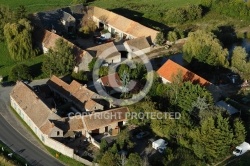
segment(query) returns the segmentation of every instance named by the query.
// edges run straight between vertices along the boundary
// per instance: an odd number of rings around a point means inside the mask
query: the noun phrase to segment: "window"
[[[61,135],[60,134],[60,131],[57,131],[57,136]]]
[[[41,137],[41,138],[44,143],[44,138],[42,134]]]

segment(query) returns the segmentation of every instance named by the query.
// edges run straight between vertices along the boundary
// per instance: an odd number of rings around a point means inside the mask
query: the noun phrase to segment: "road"
[[[25,138],[18,132],[4,119],[2,115],[0,115],[0,131],[1,131],[0,135],[0,139],[15,152],[20,154],[23,157],[30,163],[33,165],[40,166],[61,166],[64,164],[62,164],[51,156],[46,153],[36,146],[34,145]]]
[[[33,165],[38,166],[62,166],[64,165],[55,158],[45,152],[46,151],[44,147],[38,142],[34,136],[30,133],[24,127],[9,109],[9,94],[11,90],[14,87],[0,87],[0,140],[1,140],[14,151],[19,154],[23,157],[30,163]],[[39,81],[35,81],[31,83],[31,87],[33,85],[42,84],[46,82],[46,80],[43,80]]]

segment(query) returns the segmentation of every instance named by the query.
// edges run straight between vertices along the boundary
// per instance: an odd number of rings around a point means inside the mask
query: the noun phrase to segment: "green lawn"
[[[10,57],[9,54],[7,47],[8,46],[4,43],[1,43],[0,41],[0,75],[4,77],[4,80],[7,80],[8,78],[9,73],[12,67],[18,63],[18,62],[13,61]],[[43,78],[43,76],[41,70],[42,63],[44,59],[44,56],[42,55],[35,57],[24,61],[20,63],[23,63],[29,66],[30,66],[30,70],[32,75],[34,79]]]
[[[20,5],[24,5],[26,8],[28,12],[34,12],[48,10],[56,8],[59,8],[65,6],[69,6],[71,4],[72,0],[0,0],[0,4],[8,5],[8,6],[12,8],[16,8]]]

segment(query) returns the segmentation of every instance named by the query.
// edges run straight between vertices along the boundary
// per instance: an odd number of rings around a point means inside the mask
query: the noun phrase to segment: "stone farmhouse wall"
[[[44,144],[49,147],[61,153],[62,154],[71,158],[73,158],[74,154],[74,150],[71,148],[70,148],[63,144],[55,140],[48,137],[45,137],[45,139]]]

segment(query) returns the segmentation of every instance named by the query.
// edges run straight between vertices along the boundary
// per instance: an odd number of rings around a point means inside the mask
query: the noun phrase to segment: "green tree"
[[[73,48],[66,42],[62,39],[59,39],[56,41],[55,48],[51,49],[48,54],[47,54],[42,66],[42,71],[48,76],[50,76],[54,74],[57,75],[64,75],[71,72],[73,69],[75,62],[74,60],[75,58],[73,54]]]
[[[108,150],[108,144],[106,140],[105,139],[101,139],[100,148],[100,152],[103,153]]]
[[[15,13],[15,17],[16,21],[21,20],[19,19],[24,19],[28,16],[25,15],[27,15],[27,11],[25,7],[22,5],[20,5],[17,9]]]
[[[156,43],[157,44],[161,46],[165,44],[163,43],[167,40],[166,39],[164,32],[159,32],[157,35],[155,40],[157,41],[155,41]]]
[[[187,42],[184,44],[183,49],[184,56],[183,57],[187,62],[191,62],[192,59],[197,59],[198,61],[206,63],[213,66],[223,66],[227,67],[229,63],[228,62],[227,60],[228,52],[227,50],[222,48],[218,39],[210,32],[209,33],[204,31],[198,30],[199,31],[189,33]]]
[[[21,80],[30,80],[32,78],[30,72],[29,67],[27,65],[23,64],[18,64],[14,66],[11,70],[9,74],[10,80],[14,81]]]
[[[231,62],[231,66],[237,69],[239,72],[243,72],[246,68],[247,59],[248,55],[245,49],[245,48],[238,46],[234,48],[232,55]]]
[[[174,31],[169,31],[168,34],[168,40],[172,42],[175,42],[178,38],[177,33]]]
[[[100,77],[107,76],[109,73],[109,67],[107,66],[101,66],[99,69],[99,75]]]
[[[140,63],[136,63],[136,65],[135,63],[136,67],[130,70],[130,77],[134,79],[139,80],[143,79],[146,74],[147,74],[147,70],[144,64]]]
[[[234,134],[234,138],[233,142],[234,146],[235,146],[245,141],[246,135],[245,127],[244,126],[242,122],[242,120],[241,122],[238,118],[236,119],[235,119],[233,124],[234,124],[233,128]]]
[[[247,80],[250,78],[250,72],[249,68],[250,66],[250,62],[248,62],[248,55],[245,49],[246,48],[243,48],[239,46],[234,48],[231,60],[231,64],[232,70],[236,72],[243,78]]]
[[[129,129],[125,129],[121,131],[117,137],[116,142],[120,149],[128,148],[132,148],[134,145],[132,141],[130,139],[130,134],[128,130]]]
[[[226,155],[230,152],[230,147],[232,146],[233,140],[233,132],[231,129],[228,118],[224,118],[221,114],[219,114],[215,117],[209,117],[202,122],[200,128],[197,128],[191,132],[190,133],[191,143],[191,148],[198,158],[208,161],[208,163],[210,163],[217,160]]]
[[[184,82],[182,86],[181,86],[177,96],[177,104],[182,110],[192,112],[193,110],[193,105],[197,100],[200,96],[200,98],[204,98],[206,103],[209,104],[213,104],[213,99],[211,93],[208,92],[205,88],[200,86],[199,84],[195,85],[189,81],[188,82]]]
[[[129,74],[131,72],[131,68],[126,64],[121,64],[118,68],[118,73],[120,78],[122,78],[124,73],[124,72]]]
[[[95,57],[89,62],[88,67],[90,71],[93,71],[95,64],[97,60],[97,58]]]
[[[14,14],[9,8],[9,7],[2,5],[0,5],[0,42],[4,41],[5,37],[4,36],[4,27],[7,23],[11,23],[15,20],[13,18],[15,17],[13,16]]]
[[[103,156],[100,161],[99,164],[101,166],[119,166],[120,160],[119,156],[117,155],[119,154],[114,154],[109,151],[107,151]]]
[[[139,157],[138,153],[131,153],[126,161],[126,162],[125,166],[142,166],[142,160],[140,156]]]
[[[71,77],[79,81],[82,81],[87,82],[88,80],[88,73],[84,71],[79,71],[78,73],[72,72]]]
[[[28,20],[24,19],[22,19],[15,23],[7,23],[4,28],[4,36],[5,36],[11,58],[17,61],[21,61],[35,56],[36,55],[36,51],[33,50],[32,38],[31,33],[32,35],[33,28]]]

